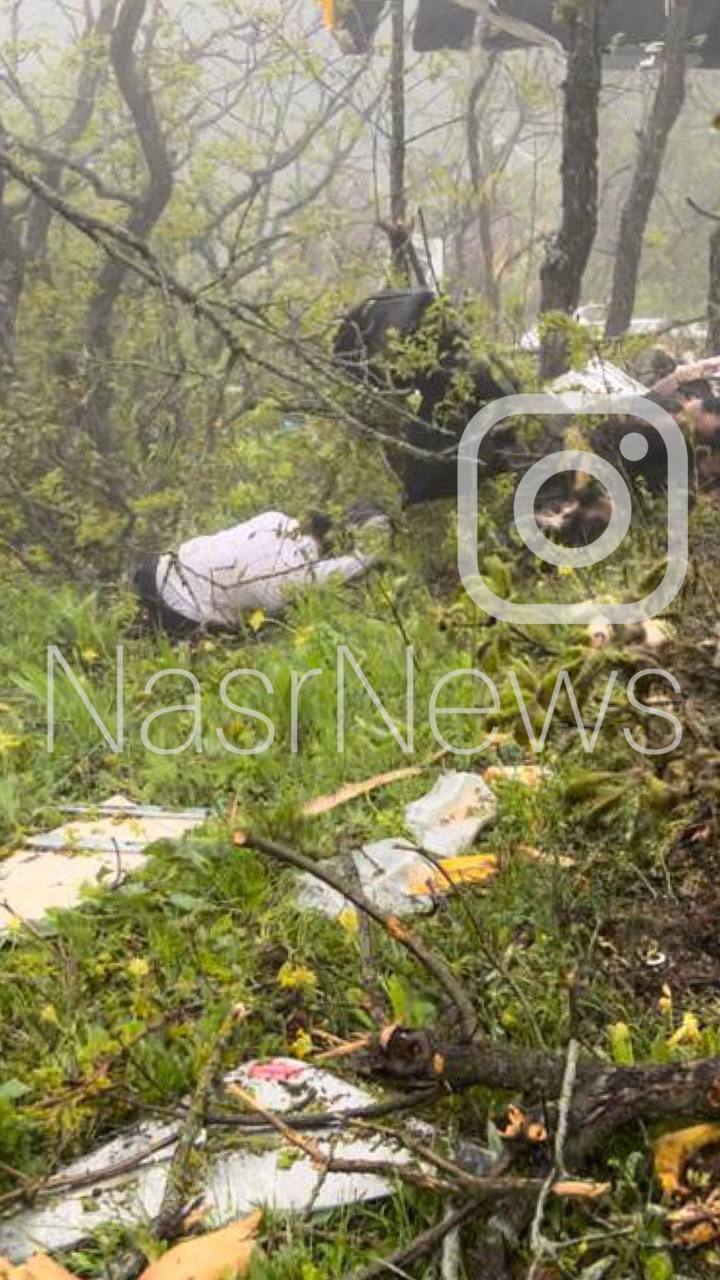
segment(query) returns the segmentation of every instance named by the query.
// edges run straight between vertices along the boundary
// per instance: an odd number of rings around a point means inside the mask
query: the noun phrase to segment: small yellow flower
[[[285,989],[303,989],[310,990],[316,987],[318,983],[318,978],[315,971],[306,966],[293,966],[286,962],[280,969],[277,976],[278,985]]]
[[[671,1016],[673,1011],[673,1001],[671,989],[668,984],[663,984],[662,993],[658,1001],[658,1010],[663,1014],[667,1016]]]
[[[697,1044],[701,1038],[701,1033],[699,1021],[696,1015],[692,1013],[686,1013],[679,1027],[667,1041],[667,1045],[671,1048],[686,1045]]]
[[[92,665],[100,661],[100,655],[95,649],[88,647],[81,650],[81,657],[84,663],[88,665]]]
[[[253,632],[257,632],[263,624],[265,622],[266,616],[262,609],[257,609],[248,616],[248,625]]]
[[[140,957],[136,957],[131,960],[127,966],[129,974],[136,979],[140,979],[148,976],[150,969],[148,961]]]
[[[296,649],[304,648],[314,636],[314,626],[306,626],[297,629],[293,638],[293,644]]]
[[[560,564],[558,567],[558,574],[564,577],[568,577],[573,575],[575,571],[572,565],[566,564]]]
[[[300,1030],[290,1045],[292,1055],[302,1060],[306,1059],[312,1052],[313,1046],[311,1038],[307,1032]]]
[[[346,907],[340,914],[338,919],[341,926],[351,938],[357,937],[359,929],[359,922],[357,910],[353,907]]]
[[[58,1025],[58,1017],[57,1012],[53,1004],[49,1003],[42,1008],[40,1015],[41,1021],[49,1024]]]

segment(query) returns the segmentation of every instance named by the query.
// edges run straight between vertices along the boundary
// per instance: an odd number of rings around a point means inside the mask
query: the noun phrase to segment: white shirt
[[[309,584],[323,582],[335,574],[345,581],[363,575],[376,556],[357,553],[321,560],[319,545],[313,537],[302,535],[297,521],[280,512],[266,512],[243,523],[212,535],[196,537],[182,544],[176,554],[164,554],[159,558],[156,580],[157,591],[167,606],[183,616],[201,625],[214,624],[237,626],[241,614],[259,609],[270,616],[282,613],[292,592]]]

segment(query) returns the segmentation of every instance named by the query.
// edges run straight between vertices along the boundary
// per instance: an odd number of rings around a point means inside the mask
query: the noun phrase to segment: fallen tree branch
[[[302,813],[304,817],[320,816],[365,795],[369,794],[373,791],[390,785],[396,782],[410,779],[420,776],[422,772],[422,766],[410,766],[377,775],[364,781],[346,784],[335,793],[319,796],[303,805]]]
[[[305,1154],[322,1173],[337,1173],[371,1175],[387,1178],[397,1178],[417,1188],[434,1192],[454,1194],[458,1191],[458,1183],[445,1181],[419,1168],[385,1159],[381,1160],[350,1159],[328,1156],[316,1142],[304,1136],[289,1126],[283,1118],[265,1107],[248,1091],[234,1082],[227,1090],[269,1123],[284,1140]]]
[[[373,1073],[390,1079],[460,1090],[477,1085],[515,1093],[533,1103],[548,1099],[562,1099],[556,1142],[557,1172],[562,1173],[566,1161],[586,1159],[612,1132],[627,1125],[659,1119],[716,1116],[720,1113],[720,1057],[651,1066],[616,1067],[594,1059],[580,1059],[575,1048],[569,1061],[561,1055],[492,1040],[478,1030],[478,1019],[470,999],[447,965],[398,919],[383,912],[358,889],[344,883],[330,869],[294,849],[252,832],[237,832],[235,844],[256,849],[283,864],[316,877],[347,898],[417,960],[448,995],[459,1014],[463,1039],[449,1042],[431,1031],[397,1028],[374,1037],[367,1055],[367,1065]]]
[[[199,1073],[197,1082],[167,1174],[161,1205],[153,1226],[153,1234],[160,1239],[172,1239],[177,1233],[194,1190],[195,1168],[190,1157],[202,1130],[207,1106],[221,1068],[223,1053],[236,1026],[248,1013],[243,1005],[235,1005],[225,1015],[213,1040],[206,1059]]]
[[[613,1131],[633,1123],[688,1117],[717,1117],[720,1112],[720,1056],[696,1061],[645,1066],[617,1067],[590,1058],[578,1061],[572,1102],[568,1109],[566,1153],[568,1161],[578,1161],[591,1155]],[[472,1044],[449,1043],[428,1030],[414,1031],[397,1028],[389,1039],[378,1037],[368,1065],[382,1077],[417,1082],[441,1081],[454,1090],[478,1085],[517,1093],[532,1102],[561,1096],[566,1065],[563,1057],[495,1042],[477,1034]]]
[[[258,315],[258,308],[242,301],[211,302],[202,297],[203,291],[190,288],[158,260],[146,240],[127,228],[79,209],[16,160],[12,153],[13,141],[0,149],[0,167],[35,196],[44,201],[61,217],[117,262],[119,266],[133,271],[148,284],[168,297],[174,297],[211,325],[221,337],[233,355],[281,380],[293,388],[296,395],[312,394],[313,408],[343,422],[345,426],[376,443],[420,460],[454,466],[457,455],[457,442],[453,441],[446,451],[435,451],[412,444],[400,434],[392,435],[346,409],[331,393],[348,390],[348,379],[335,368],[331,359],[289,333],[278,330],[267,320]],[[257,330],[264,340],[274,339],[304,362],[313,381],[308,383],[280,359],[276,365],[243,343],[230,324],[233,320]],[[391,407],[395,416],[406,424],[418,423],[426,435],[447,435],[445,431],[419,419],[394,395],[387,396],[364,383],[360,390],[369,415]],[[327,389],[320,385],[320,377],[330,384]],[[357,395],[359,388],[352,383],[352,388]]]

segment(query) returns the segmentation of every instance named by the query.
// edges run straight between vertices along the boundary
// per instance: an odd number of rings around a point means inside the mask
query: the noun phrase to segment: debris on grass
[[[720,1240],[720,1188],[716,1188],[705,1197],[694,1200],[668,1214],[668,1221],[673,1241],[676,1245],[691,1249],[696,1249],[709,1246]]]
[[[476,774],[453,771],[441,776],[429,793],[405,806],[405,823],[420,847],[439,858],[456,857],[470,848],[482,828],[494,820],[497,810],[497,799],[485,781]]]
[[[574,868],[577,864],[575,859],[567,855],[556,854],[543,851],[533,846],[523,844],[514,847],[513,853],[530,861],[564,869]]]
[[[120,794],[96,806],[79,805],[63,807],[65,811],[79,816],[51,831],[30,836],[24,847],[0,862],[0,931],[19,921],[38,922],[52,909],[67,909],[78,905],[86,887],[102,885],[116,887],[132,872],[144,866],[146,847],[160,840],[177,840],[204,822],[210,814],[208,809],[173,811],[153,806],[137,805]]]
[[[363,894],[381,910],[400,915],[421,909],[419,899],[444,895],[460,884],[482,884],[498,871],[498,860],[493,854],[466,854],[482,828],[495,818],[498,799],[479,775],[452,771],[443,775],[429,792],[405,806],[405,822],[417,843],[394,837],[367,844],[352,853],[352,860]],[[352,905],[343,894],[308,873],[299,877],[301,906],[316,909],[336,919]],[[535,787],[547,772],[534,766],[496,767],[492,774],[493,780],[515,781]],[[342,876],[349,868],[344,857],[330,860],[329,868]]]
[[[571,412],[580,412],[590,403],[606,395],[621,396],[647,396],[647,388],[640,382],[633,378],[617,365],[596,355],[581,369],[574,369],[561,375],[549,384],[548,390],[560,396]]]
[[[437,876],[442,876],[433,861],[418,851],[414,845],[401,838],[390,838],[365,845],[351,855],[363,894],[382,911],[400,915],[423,909],[417,898],[431,889],[423,887],[433,884]],[[339,892],[310,874],[299,876],[299,901],[302,908],[319,910],[332,918],[337,918],[349,908],[354,910],[350,901]],[[346,874],[346,862],[344,858],[329,860],[328,868],[341,875]],[[445,893],[450,887],[447,880],[443,878]]]
[[[422,871],[411,871],[408,884],[409,895],[432,896],[447,894],[455,885],[472,885],[483,884],[497,873],[499,866],[497,855],[492,854],[474,854],[443,859],[434,870],[428,868],[427,862]]]
[[[490,784],[497,782],[508,782],[524,786],[530,789],[536,789],[546,780],[552,778],[552,772],[549,768],[536,765],[497,765],[486,768],[483,775],[486,782]]]
[[[336,1124],[348,1110],[356,1114],[377,1101],[369,1093],[320,1068],[290,1057],[247,1063],[224,1076],[216,1101],[228,1115],[228,1124],[204,1130],[194,1148],[202,1165],[204,1222],[211,1228],[226,1226],[258,1208],[301,1213],[325,1210],[388,1197],[393,1193],[392,1180],[375,1172],[333,1172],[322,1169],[308,1156],[286,1144],[262,1118],[243,1114],[242,1123],[233,1124],[233,1086],[238,1086],[272,1114],[291,1116],[293,1128],[302,1129],[303,1112],[316,1121],[319,1112],[331,1117],[326,1128],[313,1124],[313,1142],[326,1159],[387,1164],[396,1167],[409,1162],[409,1153],[381,1136],[341,1132]],[[142,1122],[59,1171],[39,1189],[33,1203],[0,1221],[0,1252],[18,1264],[39,1248],[52,1252],[75,1248],[92,1232],[110,1223],[131,1228],[155,1220],[162,1206],[168,1175],[183,1126],[180,1119],[177,1124]]]
[[[28,1258],[26,1262],[15,1267],[8,1259],[0,1257],[0,1280],[77,1280],[76,1276],[44,1253],[38,1253]]]
[[[248,1273],[263,1215],[261,1211],[256,1211],[246,1217],[226,1227],[178,1244],[148,1266],[139,1280],[221,1280],[226,1276],[242,1276]]]
[[[60,811],[78,816],[52,831],[31,836],[25,842],[26,848],[41,852],[52,851],[134,854],[141,853],[147,846],[160,840],[176,841],[209,818],[210,809],[202,808],[175,811],[156,806],[138,805],[119,793],[96,805],[83,805],[61,806]]]
[[[79,904],[86,889],[90,887],[118,886],[130,872],[140,869],[145,863],[145,854],[112,852],[89,854],[77,854],[21,850],[0,862],[0,932],[18,922],[39,922],[50,910],[71,908]]]
[[[586,629],[587,640],[591,648],[601,650],[607,647],[612,642],[615,628],[604,616],[600,615],[592,620],[588,625]]]
[[[586,629],[587,642],[591,648],[602,650],[606,648],[617,639],[625,646],[649,653],[658,653],[667,648],[673,638],[673,629],[666,622],[656,619],[647,620],[637,624],[616,626],[610,623],[604,616],[600,615],[589,623]]]
[[[263,1215],[261,1211],[256,1211],[247,1217],[224,1228],[178,1244],[152,1263],[141,1273],[140,1280],[221,1280],[225,1275],[242,1276],[248,1273]],[[77,1276],[59,1264],[45,1253],[39,1253],[32,1256],[25,1262],[15,1266],[7,1259],[0,1257],[0,1280],[78,1280]]]

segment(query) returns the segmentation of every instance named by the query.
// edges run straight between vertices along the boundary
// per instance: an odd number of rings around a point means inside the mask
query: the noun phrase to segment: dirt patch
[[[720,991],[720,833],[717,816],[704,811],[696,821],[682,832],[668,854],[665,874],[655,876],[648,884],[647,898],[627,903],[626,912],[606,926],[599,940],[599,954],[604,970],[640,998],[656,1000],[664,984],[669,984],[674,994]]]

